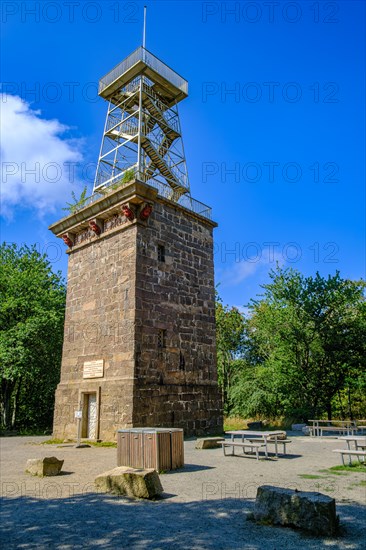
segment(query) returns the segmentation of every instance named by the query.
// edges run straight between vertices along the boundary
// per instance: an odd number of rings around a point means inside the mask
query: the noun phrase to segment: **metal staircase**
[[[178,113],[177,104],[186,95],[187,87],[185,81],[144,48],[140,48],[140,54],[132,58],[129,64],[128,59],[114,69],[100,81],[100,95],[109,101],[109,105],[94,186],[96,191],[132,176],[148,183],[152,180],[169,185],[173,191],[172,195],[176,201],[183,195],[190,193],[188,176]]]

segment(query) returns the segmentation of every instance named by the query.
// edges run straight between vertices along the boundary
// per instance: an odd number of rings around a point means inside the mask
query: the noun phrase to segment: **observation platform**
[[[153,88],[155,92],[165,99],[168,105],[177,103],[188,96],[188,82],[182,77],[142,46],[138,48],[108,73],[100,79],[98,92],[100,96],[109,101],[116,91],[125,86],[135,78],[142,75],[146,76],[154,83]]]

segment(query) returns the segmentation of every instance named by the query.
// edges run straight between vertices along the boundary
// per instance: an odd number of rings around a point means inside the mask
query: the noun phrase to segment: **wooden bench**
[[[277,444],[277,445],[282,444],[283,446],[283,455],[286,455],[286,445],[292,442],[292,440],[286,439],[277,439]],[[276,442],[276,440],[274,439],[268,438],[267,440],[267,444],[275,444]],[[253,442],[264,441],[263,439],[259,438],[255,439],[250,439],[249,441]]]
[[[243,451],[243,454],[245,454],[245,448],[249,448],[253,451],[255,451],[257,460],[259,460],[259,450],[263,447],[265,447],[265,444],[261,442],[261,443],[256,442],[254,443],[249,440],[245,440],[247,441],[240,442],[228,441],[222,442],[223,451],[225,456],[228,456],[225,451],[225,448],[230,447],[232,447],[232,451],[231,456],[234,456],[235,452],[234,454],[235,447],[241,447]]]
[[[364,457],[364,463],[366,459],[366,450],[361,450],[341,449],[336,449],[332,452],[336,452],[341,454],[342,462],[343,465],[345,465],[344,460],[344,455],[348,455],[349,457],[349,464],[351,464],[351,455],[357,456],[357,457],[360,463],[360,457]]]

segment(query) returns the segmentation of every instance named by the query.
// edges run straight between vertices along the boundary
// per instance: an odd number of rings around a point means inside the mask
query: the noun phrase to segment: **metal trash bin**
[[[157,471],[178,469],[184,467],[184,456],[183,429],[171,428],[132,428],[118,430],[117,435],[117,465],[135,468],[153,468]]]

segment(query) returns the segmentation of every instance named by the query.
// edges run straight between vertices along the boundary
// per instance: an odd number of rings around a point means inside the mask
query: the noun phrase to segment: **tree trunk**
[[[346,418],[345,417],[344,409],[343,409],[341,397],[339,389],[338,391],[338,396],[340,408],[341,416],[342,419]]]
[[[18,400],[20,392],[22,379],[20,378],[19,378],[16,383],[16,387],[14,391],[13,392],[13,403],[11,421],[11,429],[14,430],[16,422],[16,418],[18,410]]]
[[[353,420],[353,415],[351,401],[351,389],[349,385],[347,390],[348,402],[348,411],[350,420]]]
[[[1,382],[1,416],[2,424],[5,429],[11,429],[12,425],[12,396],[15,384],[14,381],[3,378]]]

